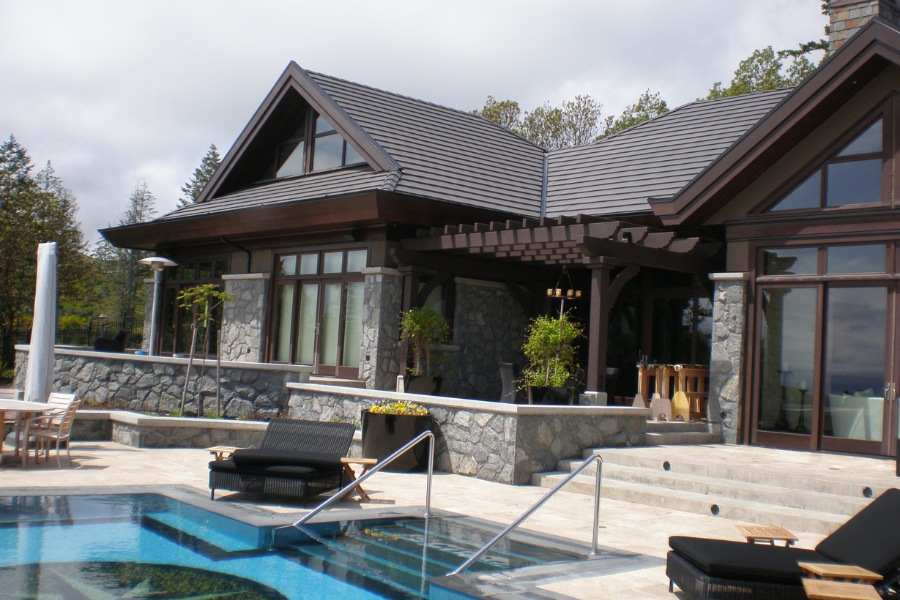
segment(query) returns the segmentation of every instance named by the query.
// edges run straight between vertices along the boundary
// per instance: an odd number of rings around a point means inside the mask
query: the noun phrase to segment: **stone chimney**
[[[900,0],[831,0],[828,2],[830,14],[829,39],[830,48],[832,52],[836,50],[859,29],[876,16],[894,24],[900,26]]]

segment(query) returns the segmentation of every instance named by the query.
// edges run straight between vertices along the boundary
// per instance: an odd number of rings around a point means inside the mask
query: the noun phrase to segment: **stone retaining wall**
[[[166,414],[179,410],[188,362],[187,358],[154,357],[117,353],[106,353],[56,347],[55,352],[55,376],[53,387],[56,391],[75,393],[91,408],[125,409],[143,413]],[[234,418],[250,418],[267,420],[284,414],[288,404],[287,383],[309,378],[313,367],[222,361],[221,366],[221,380],[220,397],[223,416]],[[185,414],[197,414],[200,399],[205,415],[216,410],[216,361],[195,360],[192,368],[190,388],[188,392]],[[16,387],[23,389],[28,359],[28,346],[16,346]],[[205,374],[200,377],[201,368]]]
[[[289,414],[291,418],[350,421],[359,424],[363,408],[372,401],[383,398],[411,400],[426,405],[432,414],[436,445],[435,468],[441,471],[475,476],[480,479],[511,484],[529,484],[533,473],[556,469],[559,459],[582,456],[583,450],[596,447],[635,446],[644,444],[649,410],[627,407],[520,405],[474,400],[468,400],[309,384],[292,383],[287,385],[290,391]]]

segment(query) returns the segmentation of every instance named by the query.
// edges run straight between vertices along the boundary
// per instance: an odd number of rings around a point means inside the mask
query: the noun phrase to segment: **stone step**
[[[636,483],[604,478],[601,488],[601,520],[603,516],[602,499],[606,498],[688,512],[718,516],[737,521],[778,526],[797,532],[824,534],[830,533],[846,520],[847,516],[803,508],[794,508],[723,496],[663,488]],[[564,489],[593,495],[595,482],[594,477],[581,474],[573,479]],[[551,488],[565,477],[565,471],[533,475],[533,484]]]
[[[680,432],[675,431],[671,432],[648,432],[645,436],[645,444],[649,446],[700,444],[712,444],[719,443],[723,440],[721,434],[710,433],[706,431],[692,431]]]
[[[647,420],[647,432],[658,433],[672,433],[695,432],[708,432],[709,428],[708,423],[695,421],[689,422],[668,421],[670,422]]]
[[[649,486],[667,490],[672,490],[765,503],[788,508],[807,509],[820,512],[849,516],[854,514],[867,503],[868,499],[861,495],[853,496],[806,491],[791,487],[769,484],[727,480],[696,475],[624,466],[611,463],[603,466],[603,481],[612,480]],[[568,470],[575,462],[562,461],[559,468]],[[595,470],[588,474],[592,479]]]

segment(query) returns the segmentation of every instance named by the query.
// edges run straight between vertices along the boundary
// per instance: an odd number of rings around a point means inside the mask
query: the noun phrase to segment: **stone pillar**
[[[267,310],[270,274],[264,273],[253,273],[249,274],[223,275],[224,289],[234,297],[234,303],[225,303],[220,331],[221,347],[221,360],[241,362],[262,362],[265,354],[263,343],[266,324],[265,317]]]
[[[709,276],[714,285],[712,345],[710,369],[710,383],[708,407],[708,418],[714,432],[722,432],[725,443],[739,443],[742,426],[741,417],[745,399],[741,397],[743,389],[744,360],[748,337],[745,324],[749,275],[745,273],[716,273]]]
[[[857,31],[875,17],[880,17],[896,25],[900,25],[900,2],[896,0],[830,0],[829,5],[830,14],[829,37],[829,44],[832,52],[836,50]]]
[[[396,387],[396,379],[400,369],[399,334],[399,326],[402,307],[403,278],[399,270],[383,267],[371,267],[362,270],[365,277],[363,328],[361,339],[359,378],[366,381],[367,389],[392,390]]]

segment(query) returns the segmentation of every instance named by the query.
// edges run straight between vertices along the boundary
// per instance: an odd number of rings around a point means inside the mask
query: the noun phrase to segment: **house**
[[[585,386],[623,399],[635,395],[638,361],[710,365],[709,421],[728,442],[889,455],[897,451],[898,298],[900,203],[900,31],[894,23],[900,11],[895,0],[833,0],[831,28],[837,51],[801,86],[712,101],[698,101],[588,146],[548,152],[477,116],[306,70],[291,62],[253,116],[196,203],[148,223],[106,229],[101,233],[116,246],[145,249],[177,261],[165,274],[159,346],[168,353],[186,349],[187,326],[173,299],[178,289],[204,281],[221,282],[238,300],[223,313],[221,358],[236,361],[313,364],[317,374],[364,380],[369,388],[390,389],[406,364],[397,342],[400,312],[412,306],[431,305],[452,320],[454,342],[444,349],[445,393],[465,398],[499,399],[498,361],[515,360],[527,320],[537,313],[568,309],[586,324]],[[580,298],[548,299],[547,290],[582,291]]]

